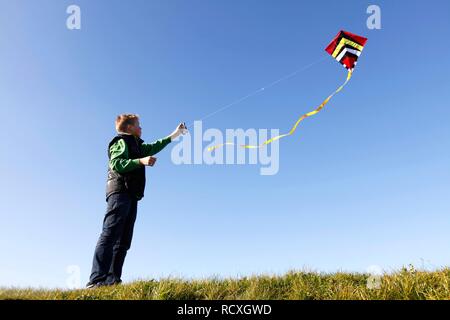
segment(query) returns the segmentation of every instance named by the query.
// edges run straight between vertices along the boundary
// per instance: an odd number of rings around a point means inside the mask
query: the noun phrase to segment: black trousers
[[[133,231],[137,213],[137,200],[127,193],[116,193],[110,195],[107,200],[107,209],[104,218],[102,231],[97,243],[95,250],[89,284],[101,282],[105,284],[113,284],[121,281],[122,270],[126,254],[131,245]]]

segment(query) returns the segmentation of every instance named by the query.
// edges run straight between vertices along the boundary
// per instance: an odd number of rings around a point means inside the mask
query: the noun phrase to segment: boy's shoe
[[[122,280],[120,279],[115,279],[111,281],[105,281],[104,284],[109,286],[112,285],[118,285],[122,283]]]
[[[96,288],[106,286],[118,285],[122,283],[122,280],[120,279],[116,280],[112,281],[114,282],[107,282],[101,281],[96,283],[92,283],[90,282],[86,284],[86,289]]]
[[[91,283],[90,282],[86,284],[86,289],[88,289],[97,288],[102,286],[106,286],[107,285],[103,282]]]

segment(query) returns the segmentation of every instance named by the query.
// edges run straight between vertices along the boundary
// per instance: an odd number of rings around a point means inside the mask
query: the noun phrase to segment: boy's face
[[[128,132],[136,137],[141,137],[141,129],[140,125],[139,120],[136,120],[134,124],[135,125],[129,125],[128,128]]]

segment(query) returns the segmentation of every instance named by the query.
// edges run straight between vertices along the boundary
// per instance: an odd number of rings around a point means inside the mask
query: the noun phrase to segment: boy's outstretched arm
[[[163,138],[155,141],[155,142],[148,144],[142,144],[142,150],[145,157],[154,155],[161,151],[163,149],[172,141],[170,136]]]

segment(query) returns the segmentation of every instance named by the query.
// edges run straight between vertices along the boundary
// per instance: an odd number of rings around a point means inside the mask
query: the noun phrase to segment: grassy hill
[[[396,272],[385,274],[379,277],[374,277],[368,274],[350,273],[334,273],[330,274],[313,272],[291,271],[283,275],[258,275],[236,279],[232,278],[219,278],[215,277],[197,280],[186,280],[178,278],[168,278],[155,281],[146,281],[142,280],[116,286],[93,289],[73,290],[53,290],[0,288],[0,299],[131,299],[135,300],[148,299],[274,299],[450,299],[450,267],[433,272],[423,271],[418,271],[410,267]]]

